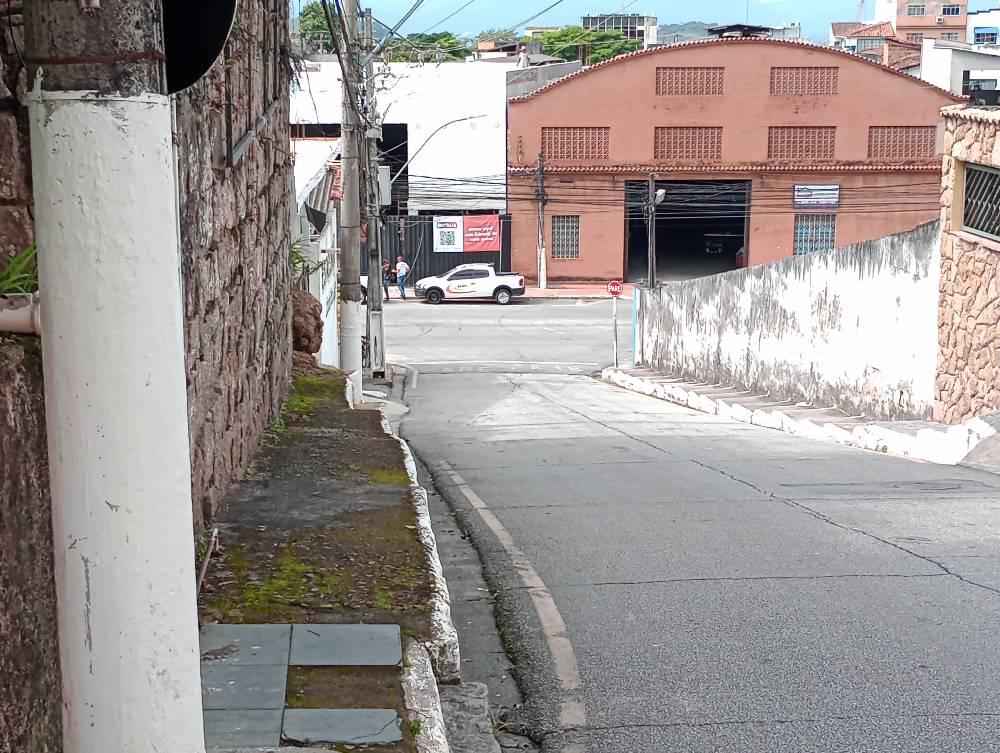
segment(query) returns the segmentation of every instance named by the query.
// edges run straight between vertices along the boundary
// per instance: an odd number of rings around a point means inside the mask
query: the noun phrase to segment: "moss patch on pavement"
[[[202,622],[245,623],[397,623],[409,634],[421,638],[429,636],[431,585],[424,548],[418,538],[416,515],[400,443],[384,431],[378,410],[350,410],[344,398],[345,377],[338,370],[297,370],[280,420],[273,425],[247,479],[226,500],[219,518],[220,551],[213,557],[199,601]]]

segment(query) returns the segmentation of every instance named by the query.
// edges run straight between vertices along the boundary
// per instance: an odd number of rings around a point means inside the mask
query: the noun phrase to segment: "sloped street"
[[[989,751],[1000,734],[1000,650],[995,639],[1000,622],[999,478],[971,470],[922,464],[811,441],[698,413],[543,365],[474,368],[477,361],[530,361],[505,335],[495,307],[476,307],[474,330],[463,307],[433,309],[430,325],[423,319],[427,307],[408,307],[398,330],[430,326],[438,340],[422,339],[421,360],[435,365],[407,395],[412,410],[402,428],[475,541],[496,599],[498,620],[526,701],[522,720],[545,751],[622,752]],[[601,324],[595,309],[593,321],[545,337],[535,325],[535,348],[545,362],[588,361],[579,348],[592,341],[594,364],[607,363],[595,332]],[[517,315],[558,322],[557,309],[535,306],[516,309]],[[500,355],[485,359],[482,342],[499,343]],[[391,352],[409,344],[390,342]]]

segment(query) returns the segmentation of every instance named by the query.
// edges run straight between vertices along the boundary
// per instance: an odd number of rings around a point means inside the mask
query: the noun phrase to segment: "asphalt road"
[[[434,367],[419,377],[402,431],[428,466],[480,551],[488,584],[497,594],[496,615],[526,703],[522,719],[543,750],[571,753],[794,753],[827,752],[984,753],[1000,747],[1000,477],[969,470],[915,463],[802,439],[701,414],[542,365],[468,370],[480,360],[601,363],[605,351],[585,308],[523,307],[512,324],[505,309],[401,306],[387,314],[390,351]],[[502,359],[483,344],[500,343]],[[513,331],[531,342],[510,342]]]

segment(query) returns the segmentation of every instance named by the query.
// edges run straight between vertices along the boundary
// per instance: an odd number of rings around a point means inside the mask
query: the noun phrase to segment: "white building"
[[[506,210],[506,75],[517,66],[512,62],[471,63],[453,62],[436,64],[393,63],[381,68],[377,86],[377,97],[385,134],[394,126],[405,127],[405,138],[392,155],[400,162],[403,154],[411,161],[408,167],[409,198],[402,210],[410,214],[443,210]],[[309,61],[291,98],[291,121],[293,126],[340,125],[342,118],[342,95],[341,70],[336,60]]]
[[[991,47],[939,40],[924,39],[922,45],[919,77],[925,81],[958,94],[968,94],[978,91],[996,91],[1000,77],[1000,47]]]
[[[991,10],[973,11],[968,12],[967,42],[971,44],[997,44],[1000,36],[1000,8],[990,9]]]

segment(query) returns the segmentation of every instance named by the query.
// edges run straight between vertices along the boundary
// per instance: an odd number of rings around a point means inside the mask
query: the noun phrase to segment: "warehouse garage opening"
[[[656,212],[656,239],[657,279],[661,281],[680,280],[721,273],[745,266],[750,190],[750,181],[656,181],[656,190],[664,190],[664,197]],[[647,277],[649,238],[646,210],[649,194],[649,181],[628,181],[626,185],[626,269],[629,281],[645,282]]]

